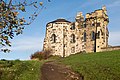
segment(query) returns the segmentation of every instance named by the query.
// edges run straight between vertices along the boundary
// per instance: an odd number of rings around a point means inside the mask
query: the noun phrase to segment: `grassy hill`
[[[84,75],[84,80],[120,80],[120,50],[116,51],[104,52],[93,53],[87,54],[80,54],[72,55],[68,57],[61,60],[58,61],[63,64],[68,65],[75,71],[82,75],[83,77]]]
[[[12,61],[6,60],[1,60],[0,63],[0,80],[39,80],[40,78],[40,67],[42,63],[41,63],[38,61],[24,61],[16,60]]]
[[[58,57],[56,58],[53,57],[53,60],[51,57],[49,60],[41,61],[24,61],[16,60],[12,61],[6,60],[1,60],[0,63],[0,80],[39,80],[40,78],[41,73],[40,72],[40,68],[44,62],[52,60],[52,61],[55,60],[56,62],[70,66],[74,71],[80,74],[84,77],[84,80],[120,80],[120,50],[116,51],[102,52],[86,54],[85,53],[81,54],[78,54],[72,55],[68,57],[60,59]]]

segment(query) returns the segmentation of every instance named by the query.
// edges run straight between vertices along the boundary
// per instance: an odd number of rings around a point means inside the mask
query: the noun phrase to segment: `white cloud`
[[[22,37],[24,38],[19,38],[13,41],[12,42],[12,47],[10,49],[13,51],[24,51],[31,50],[29,51],[34,50],[42,50],[43,46],[43,38],[33,37]]]
[[[112,3],[107,5],[107,7],[111,7],[109,8],[113,7],[117,7],[120,6],[120,0],[117,0]]]
[[[99,2],[95,1],[97,2],[86,2],[79,6],[82,8],[89,6],[91,6],[97,4]]]
[[[21,51],[19,52],[26,51],[33,51],[42,50],[43,48],[43,44],[44,38],[43,37],[39,38],[41,37],[26,37],[20,38],[19,36],[19,38],[13,41],[12,42],[12,47],[9,48],[13,51]],[[109,40],[109,45],[120,45],[120,32],[110,32],[108,42]]]
[[[117,47],[119,45],[120,47],[120,32],[110,32],[109,40],[109,44],[111,45],[115,45],[114,46],[116,45]]]

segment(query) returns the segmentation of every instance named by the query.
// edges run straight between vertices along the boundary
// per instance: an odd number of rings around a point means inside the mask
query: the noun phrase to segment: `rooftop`
[[[48,23],[50,23],[61,22],[66,22],[71,23],[71,22],[65,19],[57,19],[51,22]]]

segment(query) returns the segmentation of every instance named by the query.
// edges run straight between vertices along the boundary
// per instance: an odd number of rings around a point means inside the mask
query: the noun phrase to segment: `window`
[[[84,42],[86,42],[86,32],[84,32],[83,37]]]
[[[70,29],[73,30],[75,29],[75,23],[72,24]]]
[[[71,43],[75,43],[75,35],[73,33],[71,36]]]
[[[55,46],[52,46],[52,48],[55,48]]]
[[[92,26],[93,27],[96,25],[93,23]]]
[[[93,20],[91,25],[92,27],[96,25],[94,23]]]
[[[75,53],[75,47],[72,47],[71,49],[71,53]]]
[[[96,36],[97,39],[100,39],[100,32],[99,30]]]
[[[56,41],[56,35],[54,34],[52,34],[52,40],[54,44]]]
[[[86,23],[84,21],[83,26],[85,29],[86,27]]]
[[[95,32],[93,30],[91,34],[91,39],[94,40],[95,40]]]
[[[100,23],[97,23],[97,27],[101,26],[100,25]]]

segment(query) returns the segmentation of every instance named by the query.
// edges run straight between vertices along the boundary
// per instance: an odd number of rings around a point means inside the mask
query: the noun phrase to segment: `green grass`
[[[80,54],[72,55],[68,57],[58,61],[60,62],[60,63],[68,65],[76,72],[77,72],[83,76],[84,76],[84,80],[120,80],[120,50],[116,51],[102,52],[101,52],[89,54]]]
[[[38,61],[32,61],[34,60],[30,61],[18,61],[20,60],[11,61],[5,60],[7,61],[2,60],[4,61],[0,61],[0,80],[40,80],[40,68],[42,64],[42,62]]]
[[[0,61],[0,80],[40,80],[41,74],[41,73],[40,69],[43,64],[44,63],[48,61],[53,61],[59,59],[59,57],[57,56],[53,56],[48,59],[46,60],[37,61],[39,60],[29,60],[25,61],[15,60],[3,60],[5,59],[1,60]]]
[[[101,52],[97,53],[83,54],[79,54],[68,56],[70,57],[62,58],[62,59],[58,57],[51,57],[50,59],[41,61],[37,61],[33,60],[25,61],[16,60],[12,61],[6,60],[1,60],[0,63],[0,80],[40,80],[40,74],[41,76],[40,69],[40,68],[44,62],[48,61],[52,61],[56,60],[60,63],[70,66],[74,71],[84,76],[84,80],[120,80],[120,50],[116,50],[118,51]]]

